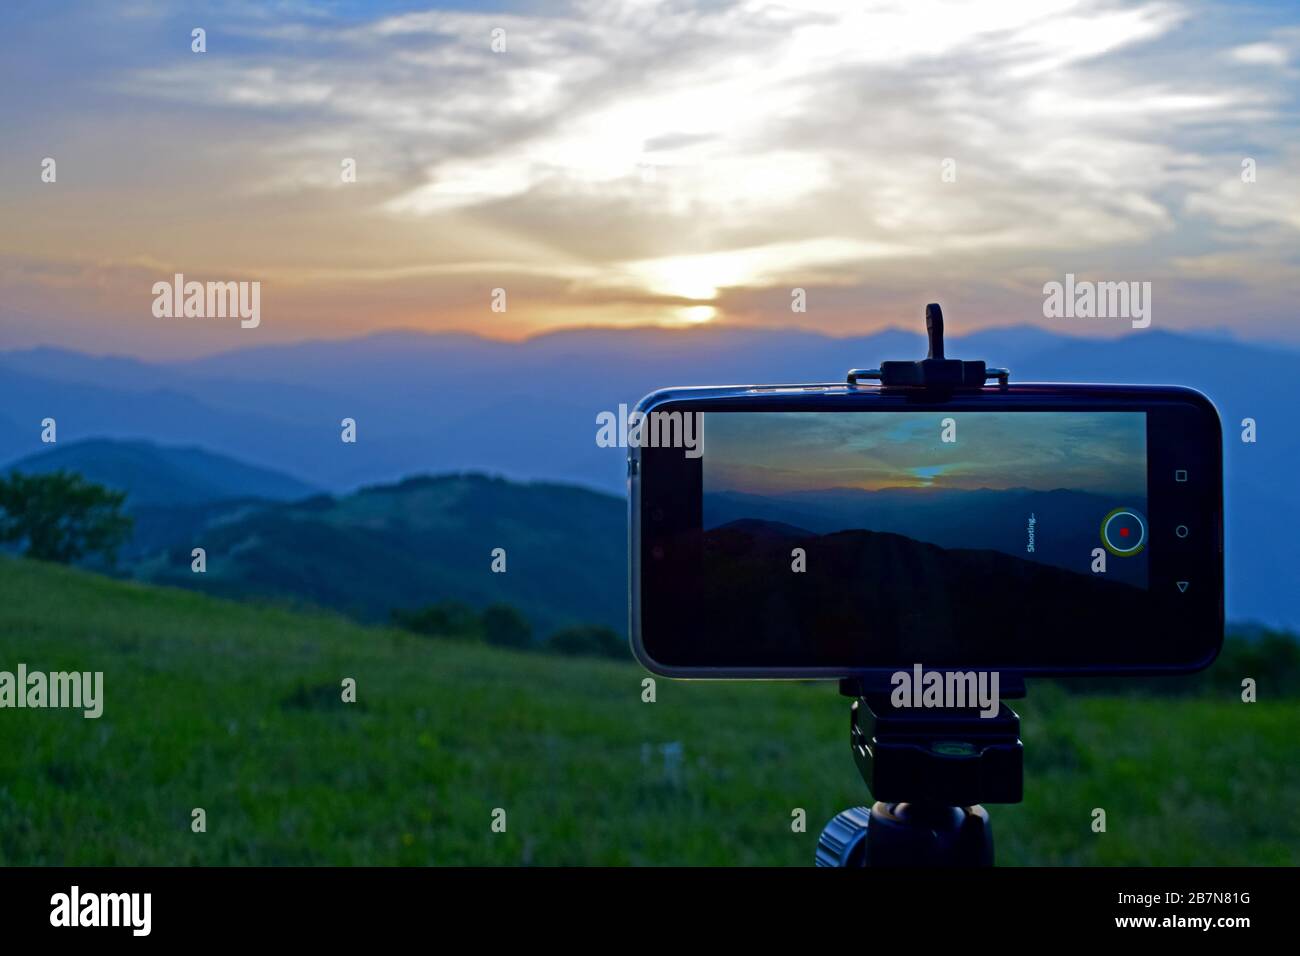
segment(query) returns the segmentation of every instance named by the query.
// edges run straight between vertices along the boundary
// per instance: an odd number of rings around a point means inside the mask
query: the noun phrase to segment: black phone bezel
[[[932,390],[830,385],[758,386],[666,390],[649,395],[637,407],[637,412],[780,412],[837,411],[856,413],[912,411],[1145,411],[1147,420],[1149,535],[1162,544],[1150,554],[1149,591],[1159,603],[1152,614],[1197,640],[1189,644],[1189,657],[1161,665],[1103,662],[1083,668],[1009,662],[974,662],[969,666],[1026,676],[1186,674],[1208,667],[1221,649],[1224,632],[1222,434],[1219,414],[1206,395],[1185,387],[1029,383],[943,393]],[[673,626],[678,585],[667,563],[653,559],[654,549],[685,528],[676,526],[674,517],[690,512],[699,496],[700,466],[679,448],[634,448],[629,450],[631,645],[636,658],[651,672],[670,677],[708,679],[827,679],[882,676],[912,662],[835,667],[778,668],[737,665],[678,665],[655,657],[656,633]],[[1180,524],[1190,530],[1187,539],[1175,536]],[[1189,581],[1187,590],[1179,590],[1176,581]],[[694,489],[684,479],[693,473]]]

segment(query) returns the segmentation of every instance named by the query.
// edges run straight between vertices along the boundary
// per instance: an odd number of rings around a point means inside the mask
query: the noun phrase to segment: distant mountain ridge
[[[61,442],[45,446],[46,450],[11,463],[3,470],[42,474],[64,469],[77,472],[89,479],[115,489],[128,492],[127,509],[151,506],[188,506],[233,499],[258,498],[273,500],[304,498],[320,490],[293,477],[195,447],[170,447],[143,440],[88,439],[69,443]]]
[[[1146,601],[1146,592],[1112,578],[1071,571],[982,548],[944,548],[897,533],[855,529],[817,535],[792,526],[743,518],[705,532],[701,579],[710,586],[685,599],[699,634],[708,634],[707,646],[688,642],[671,664],[735,661],[749,667],[834,666],[863,661],[863,646],[869,642],[873,660],[903,667],[921,660],[927,666],[1003,665],[1014,661],[1069,666],[1096,664],[1097,647],[1115,632],[1114,621],[1141,621]],[[1142,651],[1148,663],[1179,655],[1179,635],[1158,629],[1143,639]],[[803,574],[788,573],[791,545],[805,549],[809,562]],[[1044,627],[1050,629],[1051,644],[1044,644]]]
[[[924,354],[922,336],[900,329],[840,340],[808,332],[704,327],[690,330],[598,329],[552,333],[522,342],[503,342],[469,336],[395,332],[353,340],[256,347],[187,362],[152,363],[48,349],[0,353],[0,408],[11,429],[0,420],[0,466],[40,451],[40,420],[57,417],[61,442],[93,437],[141,438],[172,445],[196,445],[337,493],[414,474],[480,470],[515,479],[568,482],[621,494],[626,482],[626,452],[596,446],[597,415],[635,402],[653,388],[678,384],[842,381],[847,368]],[[1228,613],[1231,618],[1300,627],[1300,593],[1282,573],[1300,565],[1300,536],[1278,530],[1300,528],[1300,500],[1293,490],[1300,467],[1300,433],[1289,425],[1291,410],[1300,406],[1300,352],[1257,344],[1149,329],[1106,340],[1067,337],[1026,325],[951,337],[947,353],[1011,367],[1012,381],[1146,382],[1190,385],[1206,392],[1219,408],[1224,421],[1227,486]],[[357,444],[340,442],[340,421],[357,420]],[[1238,440],[1245,417],[1258,423],[1257,443]]]
[[[1089,571],[1093,549],[1100,546],[1100,526],[1105,515],[1120,504],[1145,510],[1145,496],[1137,499],[1064,489],[1042,491],[1028,488],[954,490],[894,488],[871,491],[847,488],[790,492],[777,497],[726,491],[704,494],[704,527],[733,526],[738,519],[752,519],[801,528],[820,535],[853,529],[900,534],[949,549],[975,548],[993,550],[1030,561],[1079,572]],[[1146,561],[1115,557],[1108,563],[1109,578],[1138,586],[1147,585]],[[1035,546],[1032,554],[1027,551],[1029,516],[1035,519]]]

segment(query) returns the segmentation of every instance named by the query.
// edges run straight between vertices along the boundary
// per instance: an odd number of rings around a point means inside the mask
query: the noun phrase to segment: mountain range
[[[321,495],[295,502],[250,507],[243,503],[227,514],[215,513],[183,539],[152,553],[140,554],[131,570],[135,578],[186,587],[225,597],[266,599],[334,608],[362,621],[386,621],[393,610],[418,608],[442,600],[458,600],[479,608],[498,602],[512,604],[524,613],[539,638],[567,625],[602,624],[624,633],[627,620],[625,506],[620,499],[584,488],[550,483],[519,483],[478,474],[413,477],[392,485],[371,486],[344,496]],[[201,575],[191,572],[192,547],[205,548],[208,569]],[[493,570],[498,549],[504,564]]]
[[[995,550],[1021,559],[1089,574],[1103,517],[1120,503],[1144,510],[1144,501],[1117,500],[1108,496],[1066,489],[942,489],[895,488],[867,491],[851,487],[790,492],[777,496],[735,492],[713,492],[703,495],[705,529],[749,519],[799,527],[820,535],[858,528],[897,534],[949,549],[976,548]],[[1112,557],[1107,566],[1107,578],[1142,587],[1147,583],[1146,560]],[[1032,514],[1035,520],[1034,552],[1028,552],[1028,518]]]
[[[285,500],[307,497],[320,491],[316,487],[284,473],[255,466],[196,447],[170,447],[143,440],[90,439],[69,443],[56,443],[6,466],[4,470],[38,474],[61,470],[75,471],[98,483],[128,492],[127,506],[131,509],[184,507],[243,498]]]
[[[983,548],[944,548],[900,534],[854,529],[819,535],[789,524],[748,518],[705,531],[698,589],[685,582],[682,597],[695,627],[675,649],[670,664],[741,662],[746,667],[841,666],[846,662],[900,665],[922,660],[932,666],[998,665],[1014,661],[1066,668],[1122,660],[1132,664],[1136,647],[1114,623],[1121,620],[1135,627],[1145,618],[1146,592],[1115,579],[1055,567]],[[1148,662],[1179,657],[1178,634],[1154,628],[1139,645]],[[792,546],[803,548],[810,559],[804,574],[788,572]]]
[[[846,369],[925,353],[921,335],[895,330],[846,339],[812,333],[703,326],[695,329],[572,330],[512,343],[464,335],[391,332],[350,340],[253,347],[195,360],[154,362],[45,348],[0,353],[0,467],[41,451],[41,420],[56,418],[60,443],[92,438],[143,440],[219,453],[335,494],[424,473],[480,471],[520,480],[572,483],[617,494],[625,487],[625,452],[596,446],[597,417],[664,385],[842,380]],[[1011,367],[1013,380],[1171,383],[1197,386],[1215,401],[1224,419],[1227,486],[1228,614],[1235,619],[1300,627],[1300,590],[1292,587],[1285,570],[1300,565],[1300,505],[1293,490],[1300,463],[1300,436],[1287,421],[1300,402],[1300,353],[1229,339],[1148,330],[1106,340],[1065,337],[1037,327],[1009,327],[950,338],[948,354]],[[1240,442],[1241,420],[1257,421],[1258,442]],[[341,441],[343,418],[356,420],[356,443]]]

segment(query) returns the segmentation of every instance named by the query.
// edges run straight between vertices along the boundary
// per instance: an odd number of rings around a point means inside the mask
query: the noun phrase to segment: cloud
[[[1290,53],[1286,47],[1275,43],[1261,42],[1235,47],[1228,51],[1230,58],[1238,62],[1247,64],[1277,66],[1284,66],[1290,61]]]
[[[935,279],[979,292],[988,311],[1014,303],[1036,313],[1034,289],[1068,269],[1123,267],[1176,277],[1196,261],[1227,263],[1244,247],[1282,262],[1297,227],[1295,203],[1283,193],[1295,135],[1292,94],[1277,80],[1300,44],[1290,23],[1248,33],[1229,10],[1161,1],[1021,0],[980,5],[934,0],[903,3],[591,0],[510,13],[445,10],[345,18],[284,4],[271,17],[252,5],[230,8],[209,29],[209,53],[198,57],[181,44],[104,66],[101,114],[79,118],[70,106],[61,122],[101,129],[98,161],[115,170],[116,192],[103,186],[103,215],[138,225],[88,241],[83,258],[150,256],[196,272],[215,258],[285,277],[332,277],[340,284],[371,283],[376,315],[394,276],[435,300],[460,276],[486,285],[541,282],[552,297],[507,321],[535,323],[619,298],[636,317],[657,299],[669,317],[688,300],[711,303],[722,317],[787,323],[791,313],[763,306],[762,290],[797,285],[851,288],[881,304],[910,299]],[[1243,155],[1260,159],[1260,181],[1244,190],[1230,183]],[[168,203],[197,206],[194,223],[159,222]],[[210,214],[219,230],[247,223],[247,238],[198,236]],[[358,182],[344,187],[337,174],[343,156],[357,159]],[[24,194],[15,205],[20,215],[42,216],[38,198]],[[831,327],[850,312],[801,318]],[[217,213],[203,209],[194,192],[223,204]],[[505,52],[491,48],[496,30],[504,31]]]

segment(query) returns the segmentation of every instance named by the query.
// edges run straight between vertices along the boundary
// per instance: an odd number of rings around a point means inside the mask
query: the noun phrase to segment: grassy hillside
[[[26,560],[0,559],[0,668],[103,670],[106,708],[98,721],[67,711],[0,710],[0,864],[628,864],[809,864],[821,824],[838,810],[866,799],[847,750],[845,705],[829,685],[658,683],[657,703],[641,703],[642,672],[633,665],[519,654],[354,625],[341,618],[227,603],[198,594],[121,582]],[[1236,698],[1151,700],[1068,696],[1056,688],[1034,688],[1023,705],[1028,797],[1022,806],[992,808],[1000,863],[1300,864],[1300,767],[1295,760],[1296,700],[1241,704]],[[1108,833],[1095,835],[1088,828],[1094,806],[1108,810]],[[343,677],[357,680],[358,703],[339,701]],[[207,810],[207,833],[190,832],[193,807]],[[790,832],[794,808],[807,810],[808,832]],[[490,832],[491,813],[507,810],[507,833]]]
[[[274,598],[336,609],[365,621],[387,621],[393,608],[413,608],[451,597],[481,607],[498,601],[514,604],[542,635],[565,625],[599,623],[626,632],[626,503],[622,499],[574,486],[513,482],[476,474],[411,478],[396,484],[372,487],[338,498],[324,496],[233,513],[199,530],[178,520],[178,534],[166,552],[138,562],[132,569],[138,579],[199,589],[218,596]],[[206,547],[208,570],[203,576],[190,573],[192,547]],[[506,574],[491,573],[492,553],[496,547],[506,550]]]

